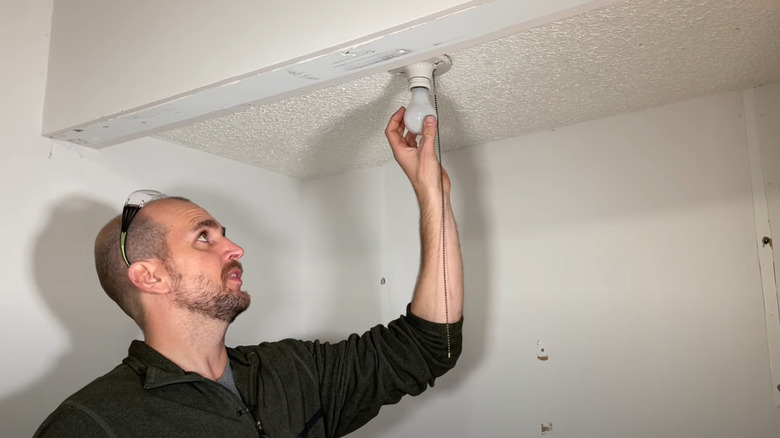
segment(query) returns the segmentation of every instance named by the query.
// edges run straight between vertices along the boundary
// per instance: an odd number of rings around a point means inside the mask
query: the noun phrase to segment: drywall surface
[[[733,92],[593,121],[447,153],[444,160],[453,182],[453,203],[460,226],[466,280],[465,349],[458,366],[422,396],[383,408],[378,418],[354,435],[362,437],[431,436],[540,436],[544,424],[556,437],[776,437],[780,431],[780,415],[773,399],[755,233],[750,173],[741,93]],[[337,199],[345,188],[361,187],[359,196],[344,196],[338,209],[330,211],[329,223],[347,222],[356,226],[323,251],[335,259],[358,260],[361,249],[368,260],[382,260],[375,268],[386,282],[378,292],[374,276],[360,277],[366,291],[374,296],[384,319],[402,313],[410,297],[417,271],[419,249],[416,204],[408,182],[394,163],[382,167],[381,186],[374,197],[361,172],[307,182],[304,190],[317,190],[320,196]],[[307,331],[326,332],[357,316],[339,300],[319,300],[307,313],[326,312],[333,324],[321,319]],[[757,100],[774,112],[780,103],[774,99],[776,88],[757,88]],[[318,274],[325,279],[336,278],[351,268],[340,266]],[[318,294],[340,296],[335,283],[326,281]],[[377,219],[373,199],[382,199],[382,216]],[[545,347],[547,360],[538,360],[540,345]],[[370,238],[379,223],[380,242]]]
[[[775,266],[780,266],[780,245],[776,242],[780,242],[780,82],[757,88],[755,92],[755,110],[757,121],[758,137],[761,156],[762,168],[765,183],[770,225],[773,232],[773,249]]]
[[[377,167],[352,173],[350,180],[336,177],[323,178],[312,184],[303,184],[303,214],[305,218],[303,232],[303,288],[302,295],[305,300],[305,329],[324,340],[337,341],[354,332],[361,333],[380,322],[382,291],[380,265],[380,244],[383,214],[381,194],[383,169]]]

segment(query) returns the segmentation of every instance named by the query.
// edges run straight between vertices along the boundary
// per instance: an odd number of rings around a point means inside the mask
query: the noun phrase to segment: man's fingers
[[[386,136],[387,136],[389,140],[391,136],[403,138],[403,132],[405,127],[403,123],[403,119],[405,111],[405,107],[401,107],[392,115],[388,124],[385,131]]]
[[[401,107],[391,117],[385,130],[385,135],[389,143],[395,157],[398,158],[399,154],[406,146],[404,134],[405,126],[403,119],[405,112],[405,108]]]

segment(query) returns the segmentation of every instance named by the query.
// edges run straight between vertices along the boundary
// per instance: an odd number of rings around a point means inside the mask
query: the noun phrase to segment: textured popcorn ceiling
[[[631,0],[450,54],[454,67],[437,81],[442,146],[445,151],[469,146],[709,94],[780,81],[780,0],[671,0]],[[404,77],[382,73],[271,104],[256,107],[159,134],[160,138],[298,178],[307,179],[382,164],[392,158],[382,132],[391,113],[409,100]]]

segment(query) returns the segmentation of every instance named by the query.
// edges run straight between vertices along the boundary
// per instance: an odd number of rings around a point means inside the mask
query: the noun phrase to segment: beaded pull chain
[[[445,204],[446,200],[444,185],[444,172],[442,164],[442,154],[440,136],[440,129],[436,85],[436,72],[434,71],[432,75],[432,79],[434,102],[434,107],[436,115],[436,121],[437,127],[436,134],[438,157],[440,168],[440,182],[442,202],[441,217],[441,231],[442,253],[443,281],[445,313],[445,324],[447,347],[447,358],[451,359],[451,349],[450,328],[448,308],[448,294],[446,244],[445,222],[446,220],[446,208]]]

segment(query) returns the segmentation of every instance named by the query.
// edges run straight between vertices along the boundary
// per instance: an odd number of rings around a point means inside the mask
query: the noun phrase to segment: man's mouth
[[[241,282],[242,271],[239,269],[234,269],[228,272],[227,279],[230,280]]]
[[[231,281],[233,282],[237,282],[240,286],[243,280],[241,279],[243,271],[241,264],[236,261],[232,261],[234,262],[228,264],[223,272],[223,277],[225,282]]]

